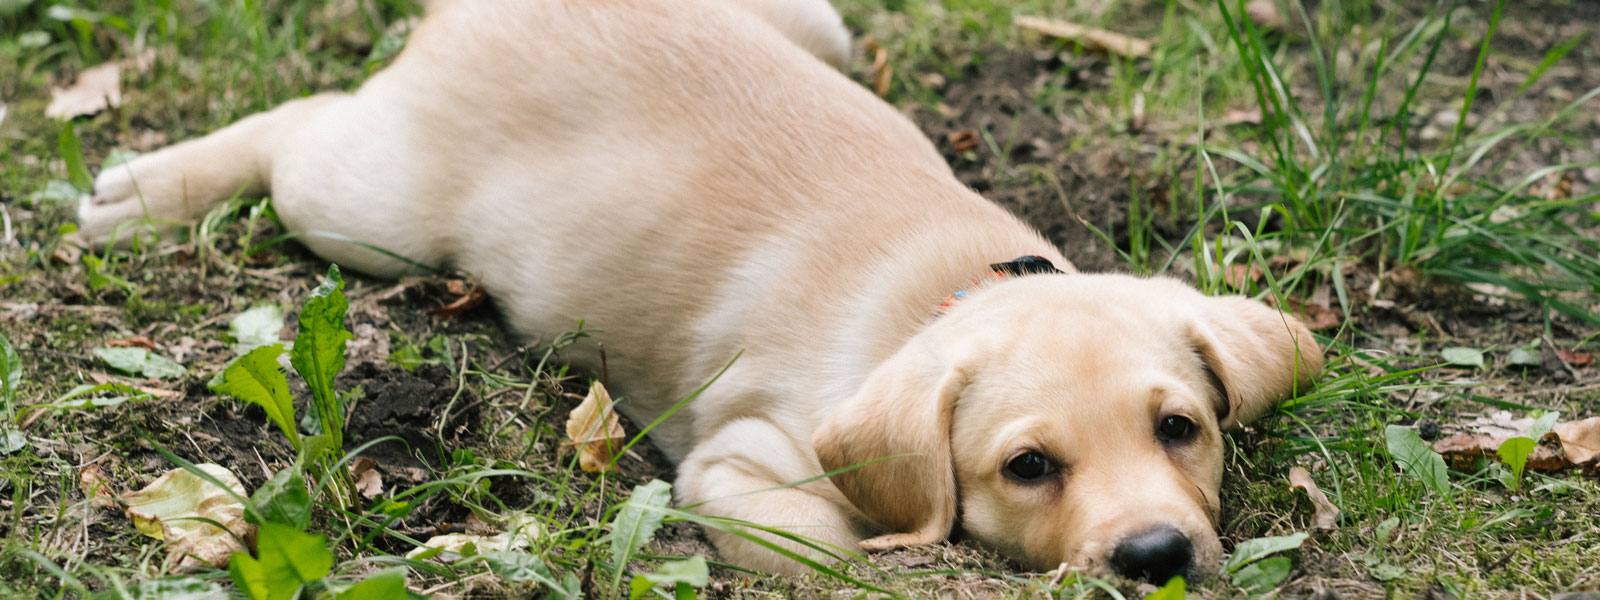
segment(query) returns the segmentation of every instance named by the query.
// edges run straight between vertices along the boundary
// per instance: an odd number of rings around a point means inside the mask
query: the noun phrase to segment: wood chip
[[[1128,58],[1143,58],[1148,56],[1152,48],[1152,42],[1109,31],[1058,20],[1027,16],[1018,16],[1013,20],[1021,28],[1037,32],[1044,35],[1074,41],[1090,51],[1114,54]]]

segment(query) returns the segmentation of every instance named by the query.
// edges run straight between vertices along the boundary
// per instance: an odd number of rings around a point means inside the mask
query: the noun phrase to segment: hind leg
[[[79,210],[80,229],[95,246],[123,242],[144,223],[168,232],[198,219],[218,204],[237,195],[256,196],[267,192],[274,154],[280,151],[289,132],[331,101],[341,98],[345,94],[325,94],[288,102],[270,111],[253,115],[214,133],[159,150],[99,173],[92,194],[81,199]]]

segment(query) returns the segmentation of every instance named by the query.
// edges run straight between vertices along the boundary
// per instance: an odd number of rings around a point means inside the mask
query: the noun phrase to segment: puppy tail
[[[270,111],[254,115],[204,137],[171,146],[102,171],[96,179],[93,191],[79,202],[79,229],[93,245],[100,246],[125,242],[138,233],[152,229],[171,231],[202,217],[220,203],[237,196],[260,196],[269,190],[272,160],[294,128],[305,122],[311,113],[339,94],[326,94],[289,102]]]

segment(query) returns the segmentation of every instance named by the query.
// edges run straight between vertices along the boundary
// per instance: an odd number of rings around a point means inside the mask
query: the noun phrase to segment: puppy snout
[[[1111,555],[1110,564],[1117,573],[1132,579],[1144,579],[1158,584],[1163,583],[1175,575],[1180,575],[1192,566],[1194,555],[1193,546],[1189,538],[1176,528],[1168,525],[1160,525],[1128,536],[1119,541]]]

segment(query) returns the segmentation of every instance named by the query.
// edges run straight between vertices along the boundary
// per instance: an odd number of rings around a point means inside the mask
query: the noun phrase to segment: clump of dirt
[[[435,364],[425,364],[410,372],[398,367],[369,362],[357,365],[340,376],[341,389],[361,388],[365,395],[356,401],[348,421],[345,436],[347,449],[353,449],[365,443],[387,437],[398,439],[381,442],[363,451],[363,455],[376,460],[384,472],[387,486],[414,485],[427,481],[427,469],[441,467],[452,448],[466,447],[484,437],[479,428],[481,405],[470,390],[463,388],[458,396],[449,368]]]

